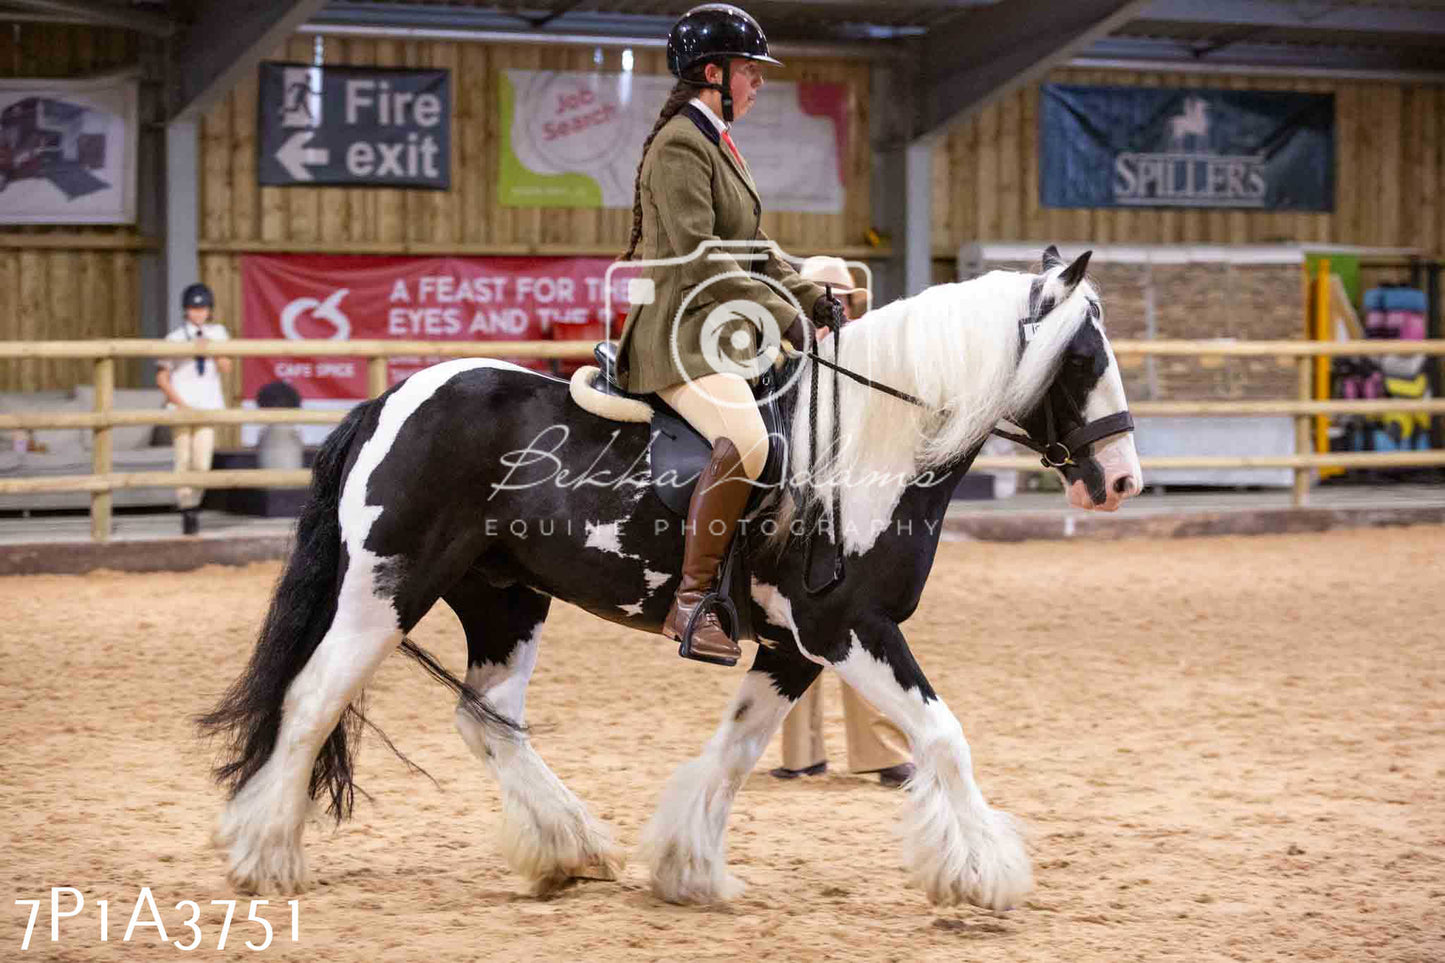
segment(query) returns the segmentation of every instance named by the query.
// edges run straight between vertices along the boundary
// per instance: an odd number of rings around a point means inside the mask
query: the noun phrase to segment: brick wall
[[[1183,249],[1130,248],[1115,259],[1102,247],[1090,262],[1090,277],[1104,300],[1106,328],[1111,339],[1246,340],[1290,340],[1303,339],[1305,312],[1301,262],[1285,263],[1278,251],[1254,263],[1238,252],[1211,255],[1210,249],[1187,254]],[[1297,390],[1295,362],[1287,358],[1162,357],[1148,360],[1134,356],[1119,359],[1130,399],[1199,400],[1293,398]],[[1022,260],[1021,252],[992,250],[984,244],[975,258],[964,258],[960,278],[993,269],[1038,271],[1039,262]]]

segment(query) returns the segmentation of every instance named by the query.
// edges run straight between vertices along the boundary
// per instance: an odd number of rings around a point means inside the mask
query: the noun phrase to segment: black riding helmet
[[[770,56],[767,39],[762,29],[754,18],[738,7],[722,3],[709,3],[691,9],[674,24],[669,35],[667,53],[669,70],[682,81],[700,88],[719,90],[722,95],[723,119],[727,124],[733,122],[730,59],[747,59],[782,66],[781,62]],[[723,69],[722,84],[713,84],[690,79],[685,76],[692,67],[716,61]]]
[[[181,305],[183,309],[198,307],[214,308],[214,298],[213,293],[207,285],[200,283],[188,285],[183,291],[181,299]]]

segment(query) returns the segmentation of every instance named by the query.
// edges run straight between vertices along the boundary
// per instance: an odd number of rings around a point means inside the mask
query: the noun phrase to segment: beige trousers
[[[746,380],[735,374],[717,373],[660,389],[657,394],[711,443],[722,437],[728,437],[739,451],[744,470],[750,479],[757,479],[765,468],[769,442],[764,424],[751,390]]]
[[[845,726],[849,770],[856,773],[872,772],[912,762],[907,740],[899,729],[854,690],[840,680]],[[825,761],[826,754],[823,736],[823,677],[820,677],[794,706],[784,722],[782,730],[782,766],[789,769],[804,769]]]
[[[205,471],[211,468],[214,449],[215,432],[213,427],[201,427],[197,428],[173,426],[173,437],[175,470],[179,472],[188,471]],[[180,508],[186,510],[198,507],[204,494],[204,489],[188,487],[177,487],[177,501]]]

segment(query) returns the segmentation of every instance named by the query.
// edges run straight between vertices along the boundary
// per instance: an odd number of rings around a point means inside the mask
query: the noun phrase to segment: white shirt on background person
[[[170,371],[172,389],[192,408],[207,410],[222,409],[226,407],[222,382],[216,358],[207,356],[204,360],[204,369],[198,372],[195,357],[174,357],[159,359],[158,365]],[[165,336],[167,341],[184,342],[202,339],[215,343],[229,340],[229,335],[224,325],[211,322],[198,326],[188,320]],[[175,408],[174,404],[167,402],[167,408]]]

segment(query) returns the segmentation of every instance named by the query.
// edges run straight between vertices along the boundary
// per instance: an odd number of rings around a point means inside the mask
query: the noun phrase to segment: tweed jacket
[[[720,370],[706,351],[711,340],[713,357],[753,358],[763,345],[754,324],[738,318],[722,327],[707,321],[714,307],[738,299],[762,306],[776,323],[776,332],[785,332],[800,313],[810,318],[814,301],[824,292],[820,286],[800,277],[789,263],[776,256],[760,226],[763,205],[747,167],[737,161],[710,119],[690,104],[663,125],[649,149],[641,170],[642,231],[639,260],[656,260],[694,256],[678,263],[648,266],[638,276],[653,281],[653,303],[633,305],[620,336],[618,378],[628,391],[651,392]],[[706,241],[719,239],[756,241],[756,247],[699,249]],[[797,308],[774,287],[755,275],[764,273],[798,300]],[[767,254],[766,259],[749,260],[743,253]]]

